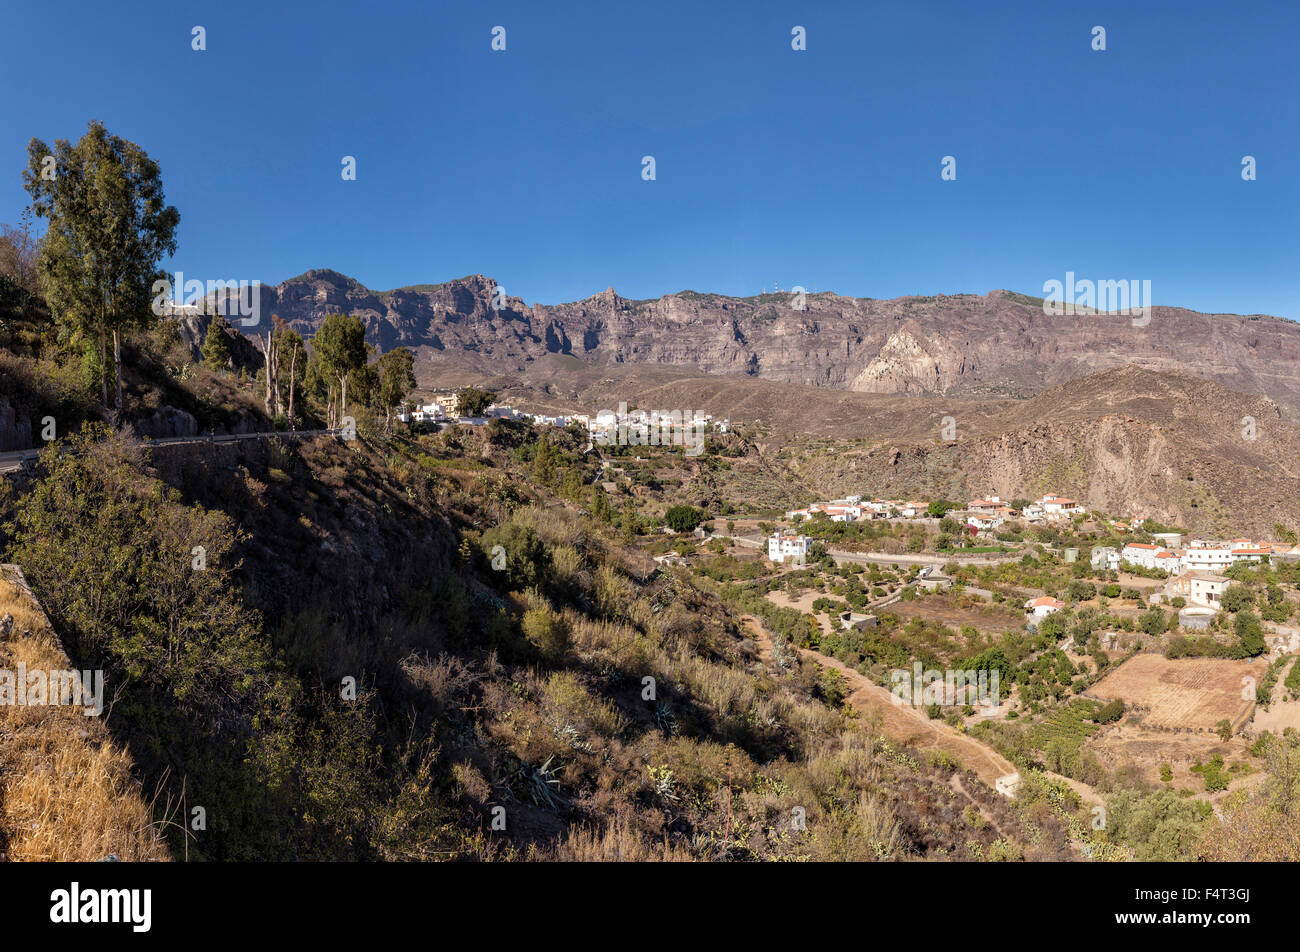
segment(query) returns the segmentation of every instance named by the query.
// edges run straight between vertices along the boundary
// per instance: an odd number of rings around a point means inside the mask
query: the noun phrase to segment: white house
[[[1147,569],[1153,569],[1162,568],[1166,571],[1170,571],[1166,566],[1172,563],[1177,565],[1179,559],[1170,552],[1150,543],[1126,543],[1120,553],[1120,561]]]
[[[437,400],[415,408],[410,415],[413,422],[430,423],[445,422],[448,418],[444,402]]]
[[[768,539],[768,558],[775,563],[782,563],[790,561],[800,565],[805,562],[812,543],[808,537],[801,534],[775,532]]]
[[[1039,503],[1031,503],[1026,506],[1022,512],[1022,518],[1032,523],[1041,521],[1046,518],[1046,511]]]
[[[1181,558],[1174,552],[1169,550],[1161,549],[1154,554],[1153,561],[1153,567],[1159,570],[1164,571],[1172,575],[1178,574],[1181,570]]]
[[[1038,501],[1046,515],[1059,516],[1066,516],[1083,513],[1085,509],[1075,500],[1055,495],[1047,495]]]
[[[1216,608],[1220,607],[1222,597],[1231,582],[1228,578],[1208,571],[1188,571],[1171,581],[1165,588],[1165,593],[1170,596],[1183,596],[1190,604]]]
[[[1041,620],[1049,615],[1062,610],[1066,607],[1064,603],[1051,596],[1040,596],[1040,597],[1026,601],[1024,606],[1027,613],[1037,620]]]
[[[1106,570],[1113,571],[1118,569],[1120,559],[1118,550],[1113,547],[1093,547],[1091,555],[1091,567],[1096,570]]]
[[[861,517],[862,511],[860,506],[849,504],[840,505],[834,504],[828,504],[823,508],[832,522],[852,522]]]
[[[1233,539],[1231,545],[1232,562],[1260,562],[1263,556],[1271,555],[1272,545],[1253,542],[1248,539]]]
[[[1003,517],[999,514],[988,512],[972,512],[967,514],[965,524],[978,530],[993,530],[1001,526],[1004,521]]]

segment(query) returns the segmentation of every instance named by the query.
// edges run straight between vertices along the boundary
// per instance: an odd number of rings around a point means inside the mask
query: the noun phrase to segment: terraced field
[[[1143,727],[1170,729],[1212,730],[1220,720],[1228,719],[1235,731],[1248,721],[1254,709],[1254,685],[1265,675],[1265,663],[1199,658],[1170,660],[1155,654],[1139,654],[1087,691],[1088,696],[1106,700],[1122,698],[1128,706],[1138,708]]]

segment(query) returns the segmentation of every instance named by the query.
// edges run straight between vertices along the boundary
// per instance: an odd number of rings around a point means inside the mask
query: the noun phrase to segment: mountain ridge
[[[469,368],[484,374],[519,371],[546,355],[569,355],[591,365],[646,364],[692,368],[708,374],[757,377],[782,382],[872,393],[1023,398],[1089,373],[1127,364],[1186,373],[1271,397],[1291,415],[1300,417],[1300,324],[1270,315],[1213,314],[1155,305],[1145,326],[1115,313],[1089,313],[1063,317],[1044,315],[1040,299],[1005,290],[977,294],[858,298],[823,291],[798,300],[785,292],[743,298],[688,290],[641,301],[620,296],[612,287],[573,303],[528,305],[482,273],[449,281],[376,291],[333,269],[315,269],[280,284],[261,287],[261,314],[276,314],[309,338],[328,312],[345,311],[362,319],[370,342],[385,351],[401,345],[416,350],[420,383],[430,385],[448,368]]]

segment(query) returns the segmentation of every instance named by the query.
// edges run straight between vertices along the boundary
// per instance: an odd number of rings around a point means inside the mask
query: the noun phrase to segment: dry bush
[[[889,806],[881,797],[862,792],[855,801],[829,814],[824,821],[815,827],[811,845],[811,857],[814,861],[855,862],[892,860],[904,858],[905,846],[897,820]]]
[[[514,512],[510,521],[517,525],[533,529],[550,548],[568,547],[578,551],[586,545],[587,534],[577,513],[558,507],[547,508],[530,506]]]
[[[583,685],[574,673],[565,671],[552,674],[548,679],[543,689],[545,705],[557,728],[572,727],[581,732],[593,732],[606,738],[618,735],[626,725],[626,718],[614,705],[591,694]]]
[[[638,605],[648,612],[648,606],[635,601],[637,593],[637,587],[612,565],[605,562],[596,573],[595,588],[597,607],[601,614],[610,619],[616,619],[627,617],[632,606]]]
[[[443,653],[432,659],[412,654],[400,661],[400,669],[410,684],[417,689],[428,693],[439,707],[444,710],[468,698],[470,689],[478,678],[465,662],[453,655]]]
[[[560,545],[554,547],[551,552],[551,566],[554,579],[560,586],[572,586],[585,589],[589,583],[589,579],[585,578],[583,573],[584,561],[580,552],[571,545]]]

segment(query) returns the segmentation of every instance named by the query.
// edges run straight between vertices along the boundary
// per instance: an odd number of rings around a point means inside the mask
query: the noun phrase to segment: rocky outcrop
[[[852,382],[850,390],[877,393],[944,393],[957,386],[967,366],[964,355],[941,338],[936,340],[927,339],[915,321],[910,321],[889,337],[879,352]]]
[[[4,395],[0,395],[0,452],[19,449],[26,449],[32,446],[32,422],[26,414],[20,414]]]
[[[164,406],[150,416],[135,422],[133,426],[137,436],[155,439],[194,436],[199,432],[198,423],[190,413],[171,406]]]

